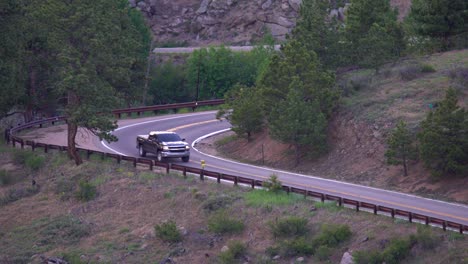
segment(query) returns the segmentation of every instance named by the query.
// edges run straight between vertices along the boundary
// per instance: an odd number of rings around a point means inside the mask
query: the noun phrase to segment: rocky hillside
[[[195,46],[211,44],[223,44],[248,45],[261,38],[266,33],[270,31],[277,41],[282,41],[295,25],[296,20],[302,0],[128,0],[131,6],[143,12],[154,35],[157,42],[161,45],[168,45],[177,46],[186,45]],[[397,7],[401,14],[406,14],[411,0],[391,0],[393,6]],[[330,15],[343,20],[347,4],[330,10]]]

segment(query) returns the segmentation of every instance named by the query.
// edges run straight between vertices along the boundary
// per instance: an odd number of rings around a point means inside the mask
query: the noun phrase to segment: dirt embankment
[[[216,143],[223,138],[234,134],[222,134],[210,139],[201,146],[206,150],[210,148],[216,148],[219,154],[225,157],[255,164],[264,164],[271,167],[285,169],[311,175],[370,186],[415,194],[438,199],[468,203],[468,179],[458,178],[439,180],[431,178],[430,172],[423,167],[421,162],[413,162],[409,164],[409,176],[403,177],[402,166],[388,166],[384,159],[386,132],[395,125],[390,122],[380,125],[372,125],[355,120],[351,115],[341,114],[331,121],[329,128],[329,139],[330,149],[328,154],[314,161],[304,153],[300,164],[296,167],[292,148],[288,145],[272,140],[266,131],[255,135],[250,142],[244,139],[229,140],[226,144],[220,145]]]

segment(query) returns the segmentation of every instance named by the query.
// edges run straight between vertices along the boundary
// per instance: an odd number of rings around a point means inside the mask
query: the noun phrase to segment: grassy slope
[[[348,224],[352,232],[351,238],[333,249],[327,260],[319,261],[316,256],[306,256],[306,263],[338,263],[345,250],[382,250],[391,238],[404,237],[415,232],[417,225],[363,212],[357,213],[352,210],[338,208],[332,204],[323,205],[314,203],[301,197],[276,196],[227,185],[220,185],[213,182],[200,182],[194,178],[185,179],[180,175],[165,175],[147,171],[147,168],[134,168],[125,164],[118,166],[111,161],[97,158],[77,168],[62,154],[48,154],[40,171],[35,172],[28,168],[13,162],[11,150],[2,146],[0,153],[0,169],[16,177],[18,181],[5,186],[0,186],[0,198],[14,190],[27,189],[33,176],[41,187],[37,194],[0,206],[0,263],[40,263],[40,255],[66,257],[74,263],[158,263],[169,257],[177,263],[219,263],[220,249],[231,241],[240,241],[246,244],[248,249],[239,263],[244,263],[248,259],[253,263],[290,263],[301,255],[285,257],[273,262],[267,256],[267,249],[288,240],[283,238],[274,238],[268,224],[288,216],[306,217],[310,231],[307,239],[312,239],[319,234],[322,223]],[[410,256],[402,263],[461,263],[468,260],[468,239],[453,232],[444,233],[441,229],[432,229],[432,235],[439,245],[433,250],[425,250],[418,244],[412,247]],[[233,216],[244,223],[245,228],[242,232],[233,234],[216,234],[210,231],[207,222],[216,212],[215,207],[225,208],[228,216]],[[172,244],[161,241],[154,233],[154,226],[167,220],[174,220],[180,229],[185,230],[182,242]],[[81,202],[75,197],[77,182],[87,180],[97,187],[98,197],[88,202]]]

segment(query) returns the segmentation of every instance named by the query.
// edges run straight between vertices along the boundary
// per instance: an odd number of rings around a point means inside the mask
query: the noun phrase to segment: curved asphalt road
[[[122,125],[114,133],[120,141],[109,144],[102,144],[108,149],[119,154],[138,157],[138,152],[136,146],[136,136],[154,130],[171,130],[175,131],[190,144],[193,144],[190,162],[185,164],[179,159],[173,159],[169,162],[196,167],[200,167],[200,161],[205,160],[207,165],[205,169],[222,173],[263,180],[268,179],[271,174],[276,173],[282,182],[291,186],[307,189],[311,191],[324,192],[329,194],[362,201],[430,216],[468,225],[468,206],[464,205],[444,202],[406,194],[320,178],[308,175],[304,175],[277,170],[264,167],[253,166],[215,157],[198,152],[196,148],[196,141],[212,133],[230,128],[230,124],[226,121],[215,120],[215,111],[197,113],[172,115],[155,117],[145,121],[134,120],[125,122],[130,125]]]

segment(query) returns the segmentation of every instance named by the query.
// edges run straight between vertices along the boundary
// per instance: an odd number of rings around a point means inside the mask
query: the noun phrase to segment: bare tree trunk
[[[74,159],[76,165],[79,165],[83,163],[81,156],[77,153],[75,140],[78,129],[78,125],[71,122],[67,122],[68,133],[67,137],[68,147],[68,154],[70,158],[70,159]]]

